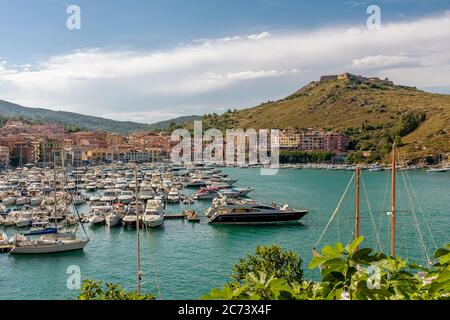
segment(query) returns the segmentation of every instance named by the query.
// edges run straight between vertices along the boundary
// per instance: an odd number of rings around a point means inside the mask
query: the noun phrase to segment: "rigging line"
[[[79,213],[77,206],[74,205],[75,210],[77,214],[79,220],[83,230],[88,240],[89,241],[90,241],[89,237],[86,231],[82,220]]]
[[[430,261],[428,253],[426,246],[419,224],[417,217],[416,211],[414,206],[410,191],[408,187],[408,180],[412,190],[414,191],[414,188],[409,179],[408,173],[404,171],[406,170],[401,170],[405,187],[411,207],[414,219],[414,221],[416,224],[416,228],[420,236],[421,244],[426,257],[426,259],[425,263],[430,264]],[[427,222],[425,218],[425,223],[428,228],[429,232],[435,246],[435,250],[437,248],[434,241],[431,231]],[[421,208],[420,203],[420,201],[419,203],[416,196],[416,200],[419,205],[420,209]],[[400,161],[400,155],[398,155],[399,159]]]
[[[375,234],[375,238],[377,245],[377,249],[380,250],[381,248],[381,244],[375,221],[373,215],[372,210],[369,199],[366,187],[363,176],[362,174],[361,179],[365,196],[369,214],[372,224],[373,230]]]
[[[344,199],[355,177],[355,173],[354,173],[351,178],[340,200],[335,210],[330,218],[318,240],[315,245],[314,248],[317,248],[318,245],[322,239],[327,230],[330,225],[332,221],[336,215]]]
[[[155,275],[156,288],[158,292],[158,294],[161,300],[163,299],[160,288],[160,283],[157,268],[156,264],[156,260],[154,257],[152,250],[150,250],[150,258],[153,271],[153,272]],[[149,230],[149,229],[145,223],[144,222],[145,229],[148,234]],[[145,213],[144,214],[145,216]]]
[[[417,218],[412,199],[411,195],[408,188],[405,176],[404,170],[401,170],[406,191],[407,195],[408,195],[408,199],[410,203],[413,214],[414,221],[418,234],[419,245],[420,245],[422,250],[425,255],[424,258],[426,258],[425,263],[429,264],[429,258],[425,243],[423,237]]]
[[[387,211],[386,207],[388,190],[390,181],[391,171],[389,171],[387,175],[387,177],[385,187],[384,198],[382,207],[382,211],[383,209],[385,214]],[[379,235],[381,232],[381,227],[384,215],[380,215],[380,217],[378,231]]]
[[[429,224],[427,219],[425,216],[425,212],[420,202],[419,201],[417,194],[413,185],[408,174],[406,174],[406,176],[408,183],[410,186],[415,200],[419,207],[419,210],[421,214],[424,221],[424,223],[427,228],[434,246],[434,249],[437,249],[438,247],[435,240]]]

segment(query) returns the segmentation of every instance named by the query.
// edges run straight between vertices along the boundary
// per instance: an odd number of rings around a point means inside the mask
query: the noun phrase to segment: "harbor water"
[[[354,222],[355,191],[352,184],[349,189],[327,230],[323,232],[352,176],[354,172],[346,171],[281,169],[275,176],[262,176],[258,168],[224,168],[224,172],[239,179],[237,185],[254,187],[255,191],[248,196],[263,203],[289,204],[291,208],[308,208],[310,213],[298,223],[282,225],[236,226],[218,226],[207,224],[203,216],[201,223],[190,223],[184,220],[166,220],[162,228],[141,232],[141,248],[143,279],[142,291],[155,293],[163,299],[196,299],[207,293],[213,288],[223,286],[228,280],[233,264],[260,245],[280,244],[282,248],[298,252],[304,261],[305,278],[319,279],[318,271],[308,269],[312,249],[323,233],[318,249],[327,244],[337,242],[348,243],[353,238]],[[72,289],[69,271],[79,268],[82,279],[93,279],[119,283],[127,289],[134,289],[136,285],[136,229],[98,227],[94,228],[86,226],[90,241],[83,251],[78,252],[44,255],[24,255],[0,254],[0,299],[76,299],[78,292]],[[404,178],[400,172],[398,178],[397,255],[422,264],[431,257],[435,247],[450,242],[450,173],[429,173],[419,170],[411,170]],[[390,245],[390,190],[389,171],[373,172],[364,171],[361,189],[361,232],[366,238],[362,245],[379,249],[389,254]],[[197,201],[192,205],[168,205],[165,213],[180,213],[183,208],[193,208],[202,214],[210,206],[211,200]],[[17,230],[9,228],[4,231],[10,236]]]

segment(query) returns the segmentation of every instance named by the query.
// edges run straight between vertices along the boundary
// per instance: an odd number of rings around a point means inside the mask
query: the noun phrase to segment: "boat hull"
[[[296,211],[279,214],[269,214],[265,213],[257,214],[230,214],[220,215],[214,216],[209,219],[209,224],[230,224],[234,225],[257,224],[271,224],[290,223],[295,222],[299,220],[305,216],[308,212],[308,210],[299,210],[301,211]]]
[[[14,254],[43,254],[63,252],[74,251],[79,250],[83,250],[88,241],[80,240],[78,241],[73,241],[67,242],[63,241],[56,244],[55,243],[41,244],[34,245],[16,246],[13,247],[10,252]]]

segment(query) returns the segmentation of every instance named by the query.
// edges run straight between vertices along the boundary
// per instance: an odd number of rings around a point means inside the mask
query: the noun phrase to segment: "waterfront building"
[[[295,150],[299,149],[301,140],[301,133],[297,131],[292,128],[287,128],[289,129],[282,130],[280,131],[279,148],[282,150]]]
[[[4,146],[0,146],[0,169],[3,168],[3,169],[9,167],[9,160],[10,152],[9,148]]]

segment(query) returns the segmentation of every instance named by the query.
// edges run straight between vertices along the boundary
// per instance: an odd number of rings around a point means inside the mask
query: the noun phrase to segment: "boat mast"
[[[357,166],[355,170],[356,172],[356,195],[355,214],[356,212],[355,219],[355,238],[359,238],[360,220],[360,178],[361,170],[360,166]]]
[[[135,188],[136,210],[136,219],[137,241],[137,285],[138,283],[137,292],[138,296],[140,296],[141,290],[141,268],[140,249],[140,229],[139,231],[140,225],[140,216],[139,212],[138,193],[138,180],[137,176],[138,172],[138,165],[136,162],[135,171]]]
[[[54,162],[53,179],[54,198],[54,216],[55,222],[54,220],[56,232],[56,238],[58,238],[58,233],[57,214],[57,187],[56,180],[57,182],[56,167],[56,153],[53,153]]]
[[[395,142],[394,142],[392,150],[392,184],[391,188],[392,188],[391,194],[392,198],[391,201],[391,255],[395,257],[395,238],[396,232],[395,228],[396,224],[396,146]]]

